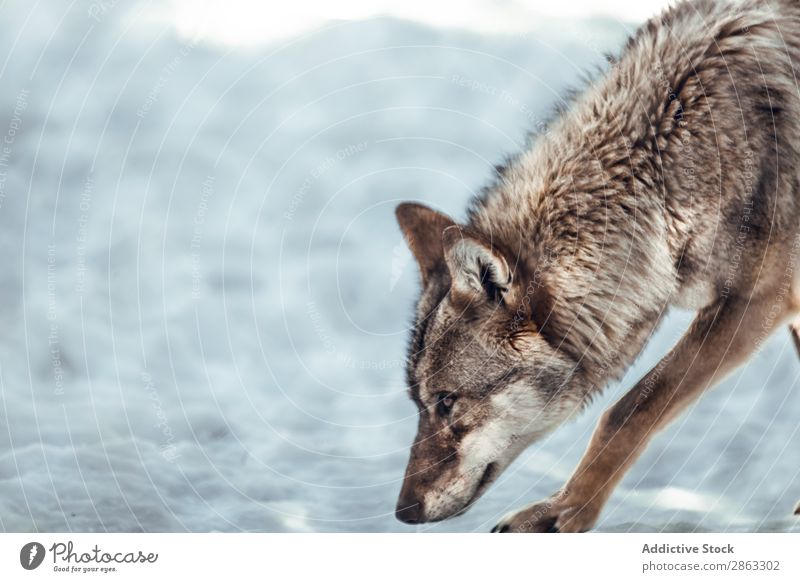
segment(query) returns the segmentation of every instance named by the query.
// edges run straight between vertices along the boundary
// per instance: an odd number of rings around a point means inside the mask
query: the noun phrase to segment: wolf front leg
[[[720,299],[700,311],[687,332],[670,352],[626,394],[603,414],[579,465],[563,489],[548,499],[525,508],[504,518],[492,531],[499,532],[581,532],[592,528],[604,504],[626,471],[644,449],[652,435],[680,413],[690,403],[744,360],[789,313],[787,303],[774,293],[762,293],[763,300],[727,298]]]

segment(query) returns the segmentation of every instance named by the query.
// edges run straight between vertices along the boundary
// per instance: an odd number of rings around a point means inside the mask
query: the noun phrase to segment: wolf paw
[[[556,496],[546,500],[530,505],[517,512],[507,515],[492,529],[492,533],[572,533],[585,532],[592,528],[599,514],[599,507],[584,503],[576,503]]]

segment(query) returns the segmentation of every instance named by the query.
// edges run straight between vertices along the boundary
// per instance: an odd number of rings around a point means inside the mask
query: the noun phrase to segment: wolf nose
[[[398,502],[395,514],[397,519],[404,523],[415,524],[422,522],[422,510],[421,503],[414,499],[409,499],[401,497]]]

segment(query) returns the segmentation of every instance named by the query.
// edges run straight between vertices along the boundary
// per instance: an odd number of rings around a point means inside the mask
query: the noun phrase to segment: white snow
[[[33,3],[14,0],[1,7],[5,33],[0,40],[0,194],[0,238],[4,259],[0,291],[0,531],[414,531],[392,517],[415,424],[415,408],[406,397],[402,361],[418,277],[394,223],[393,208],[399,200],[420,200],[463,218],[466,201],[489,177],[491,165],[513,150],[588,65],[602,63],[601,51],[619,46],[632,27],[611,18],[541,18],[515,35],[382,17],[333,22],[260,45],[193,41],[149,2]],[[599,525],[604,530],[800,530],[791,512],[800,495],[798,359],[785,333],[779,333],[754,359],[658,436],[612,497]],[[691,314],[674,313],[626,378],[576,420],[527,452],[469,513],[451,521],[418,527],[419,531],[487,531],[506,512],[556,491],[578,461],[599,412],[660,357],[688,323]]]
[[[291,2],[255,2],[248,0],[166,0],[166,4],[154,16],[162,20],[174,22],[179,33],[190,37],[201,36],[206,40],[229,45],[258,45],[304,33],[332,20],[354,20],[385,16],[407,20],[441,28],[453,28],[484,33],[522,33],[531,31],[531,24],[542,20],[552,25],[553,19],[599,17],[607,17],[626,20],[644,20],[667,6],[667,0],[571,0],[567,2],[552,2],[545,0],[460,0],[456,9],[452,3],[423,0],[340,0],[334,2],[323,0],[295,0]]]

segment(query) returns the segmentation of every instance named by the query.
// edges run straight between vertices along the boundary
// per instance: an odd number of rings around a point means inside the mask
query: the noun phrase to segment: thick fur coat
[[[583,461],[562,491],[501,521],[498,531],[583,531],[593,525],[607,497],[652,434],[701,393],[749,356],[776,326],[798,312],[797,269],[800,226],[800,3],[795,0],[683,1],[641,27],[602,76],[589,84],[529,147],[499,169],[493,182],[472,203],[464,226],[424,206],[406,203],[398,208],[398,220],[419,263],[423,284],[409,356],[408,378],[411,394],[420,411],[420,425],[398,505],[398,518],[411,522],[441,519],[465,510],[526,446],[574,414],[611,379],[619,377],[633,361],[670,304],[699,310],[696,322],[669,355],[603,416]]]

